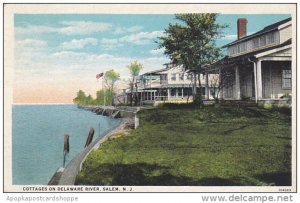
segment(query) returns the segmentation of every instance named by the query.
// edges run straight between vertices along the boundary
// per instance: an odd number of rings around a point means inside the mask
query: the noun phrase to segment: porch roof
[[[162,88],[189,88],[193,86],[190,84],[165,84],[167,85],[162,85]]]
[[[162,85],[157,87],[153,87],[149,88],[151,87],[147,88],[144,88],[144,90],[148,90],[153,89],[151,90],[156,89],[161,89],[176,88],[190,88],[193,86],[190,84],[164,84]]]

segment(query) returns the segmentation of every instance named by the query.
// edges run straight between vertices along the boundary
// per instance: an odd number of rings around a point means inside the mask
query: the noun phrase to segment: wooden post
[[[64,143],[63,158],[63,167],[65,167],[65,159],[68,152],[69,154],[69,147],[70,149],[69,144],[69,136],[70,135],[66,134],[64,136]]]
[[[92,141],[93,140],[94,130],[93,128],[90,128],[89,134],[86,141],[85,147],[88,147]]]

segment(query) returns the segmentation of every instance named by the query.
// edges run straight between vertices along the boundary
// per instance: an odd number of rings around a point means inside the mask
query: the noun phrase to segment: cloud
[[[152,40],[158,37],[163,35],[164,33],[164,31],[153,31],[151,32],[141,32],[128,35],[125,36],[120,38],[120,41],[123,42],[132,43],[138,45],[142,45],[150,43],[151,41]]]
[[[16,75],[19,75],[21,80],[26,74],[30,77],[41,75],[56,75],[56,73],[61,73],[62,70],[66,73],[62,75],[57,74],[58,75],[54,78],[59,77],[67,77],[77,75],[77,77],[88,77],[94,76],[94,73],[101,71],[105,71],[113,68],[121,74],[121,77],[129,77],[129,72],[126,66],[135,60],[137,60],[143,64],[145,72],[157,69],[162,68],[164,63],[166,63],[170,60],[164,57],[142,57],[138,58],[126,57],[115,56],[110,54],[93,54],[84,52],[66,51],[59,51],[54,53],[43,52],[20,54],[16,61],[15,65]]]
[[[164,57],[143,57],[137,58],[116,56],[108,54],[94,54],[83,52],[78,52],[67,50],[59,51],[52,53],[47,50],[37,51],[30,50],[25,52],[18,49],[16,51],[18,56],[15,57],[14,72],[14,87],[16,90],[25,91],[24,89],[28,90],[28,94],[33,91],[40,91],[44,92],[48,90],[40,85],[42,84],[46,87],[50,87],[55,91],[61,88],[65,89],[66,93],[61,94],[63,95],[67,94],[71,95],[68,101],[72,102],[72,98],[74,98],[78,90],[81,89],[85,90],[88,94],[93,94],[98,90],[101,85],[101,80],[100,82],[95,79],[95,74],[99,72],[104,72],[108,70],[113,69],[120,73],[122,79],[129,78],[130,74],[127,65],[136,60],[142,63],[144,68],[142,73],[162,68],[165,63],[170,61]],[[125,88],[127,83],[117,85],[120,89]],[[24,84],[30,86],[30,88],[25,88]]]
[[[56,33],[66,35],[86,35],[94,33],[106,31],[112,28],[112,24],[103,22],[83,21],[61,21],[63,22],[59,22],[59,26],[41,25],[30,25],[19,26],[15,27],[15,31],[17,35],[30,35],[52,33]]]
[[[128,32],[130,33],[134,32],[138,32],[142,30],[143,28],[144,27],[140,26],[135,25],[137,26],[132,26],[128,28],[119,26],[116,27],[113,33],[115,34],[119,34],[128,33]]]
[[[124,36],[119,38],[104,38],[100,40],[100,44],[103,49],[107,50],[119,47],[124,46],[124,43],[131,43],[137,45],[144,45],[152,42],[154,42],[150,40],[156,39],[159,36],[163,35],[163,31],[154,31],[150,32],[140,32],[127,35]],[[136,29],[135,27],[131,27],[132,30],[137,30],[139,26],[136,26]]]
[[[47,42],[42,40],[34,39],[23,39],[25,40],[20,40],[16,41],[16,46],[20,47],[18,48],[23,47],[39,47],[46,46],[47,44]]]
[[[165,48],[158,48],[160,49],[156,49],[149,51],[150,54],[155,55],[163,54],[165,50]]]
[[[119,43],[119,40],[115,38],[115,39],[106,38],[102,38],[100,41],[100,44],[103,49],[108,50],[118,47],[124,46],[123,45],[123,43],[122,45],[120,41]]]
[[[229,34],[224,36],[220,39],[227,40],[237,40],[237,34]],[[247,36],[250,35],[254,34],[254,32],[249,32],[248,31]]]
[[[72,34],[85,35],[100,32],[106,31],[110,29],[113,26],[109,23],[100,22],[86,21],[65,21],[60,23],[66,26],[60,29],[60,33],[70,35]]]
[[[223,36],[222,39],[225,40],[233,40],[237,39],[237,35],[235,34],[230,34]]]
[[[60,49],[61,48],[65,50],[68,50],[81,49],[89,45],[96,45],[98,44],[98,40],[94,38],[86,38],[84,39],[74,39],[68,42],[64,42],[60,45]]]
[[[15,59],[18,60],[22,61],[22,59],[26,59],[26,61],[22,63],[25,67],[31,61],[35,61],[41,53],[45,53],[46,52],[48,48],[48,44],[47,41],[35,39],[28,38],[26,39],[20,40],[16,40],[15,43]]]

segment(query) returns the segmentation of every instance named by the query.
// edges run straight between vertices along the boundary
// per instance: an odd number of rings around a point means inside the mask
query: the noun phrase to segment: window
[[[248,49],[247,48],[246,44],[247,46],[246,42],[244,42],[240,44],[240,52],[244,52]]]
[[[176,89],[171,89],[171,96],[176,96]]]
[[[201,87],[201,91],[203,96],[207,95],[206,94],[206,88],[205,87]]]
[[[178,89],[178,96],[180,97],[184,96],[181,94],[183,93],[183,89]]]
[[[165,74],[161,74],[160,76],[160,80],[167,80],[167,75]]]
[[[167,74],[161,74],[160,77],[160,84],[166,84],[167,82]]]
[[[187,80],[192,80],[193,76],[190,72],[187,76]]]
[[[292,77],[291,70],[283,70],[282,73],[282,88],[285,89],[291,89],[292,81]]]
[[[263,46],[267,45],[266,44],[266,35],[264,35],[260,37],[260,47]]]
[[[253,41],[253,48],[255,49],[259,47],[259,38],[254,38]]]
[[[179,76],[179,80],[183,81],[184,79],[184,73],[180,73]]]
[[[267,35],[267,43],[270,44],[275,42],[275,33],[271,33]]]
[[[172,73],[171,75],[171,79],[172,81],[176,81],[176,73]]]
[[[210,88],[210,93],[213,97],[217,96],[215,95],[216,93],[217,88],[213,86],[211,87]]]

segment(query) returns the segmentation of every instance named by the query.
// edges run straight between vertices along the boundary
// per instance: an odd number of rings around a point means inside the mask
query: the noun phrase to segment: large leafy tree
[[[182,65],[187,70],[193,74],[193,100],[195,104],[202,105],[201,88],[201,84],[200,75],[203,71],[204,67],[214,62],[221,57],[222,53],[220,48],[216,47],[215,42],[217,38],[221,37],[223,28],[228,26],[216,23],[217,14],[210,14],[207,13],[203,14],[176,14],[175,17],[180,23],[169,24],[169,26],[165,31],[165,35],[159,38],[159,46],[165,48],[164,54],[168,55],[174,65]],[[197,89],[197,83],[198,81],[198,88]]]
[[[130,104],[132,105],[133,100],[133,96],[135,99],[135,104],[136,106],[138,102],[137,83],[137,79],[139,75],[141,70],[143,69],[143,65],[137,61],[135,61],[126,67],[129,69],[131,77],[130,86]],[[135,85],[136,90],[135,95],[133,95],[133,91]]]

